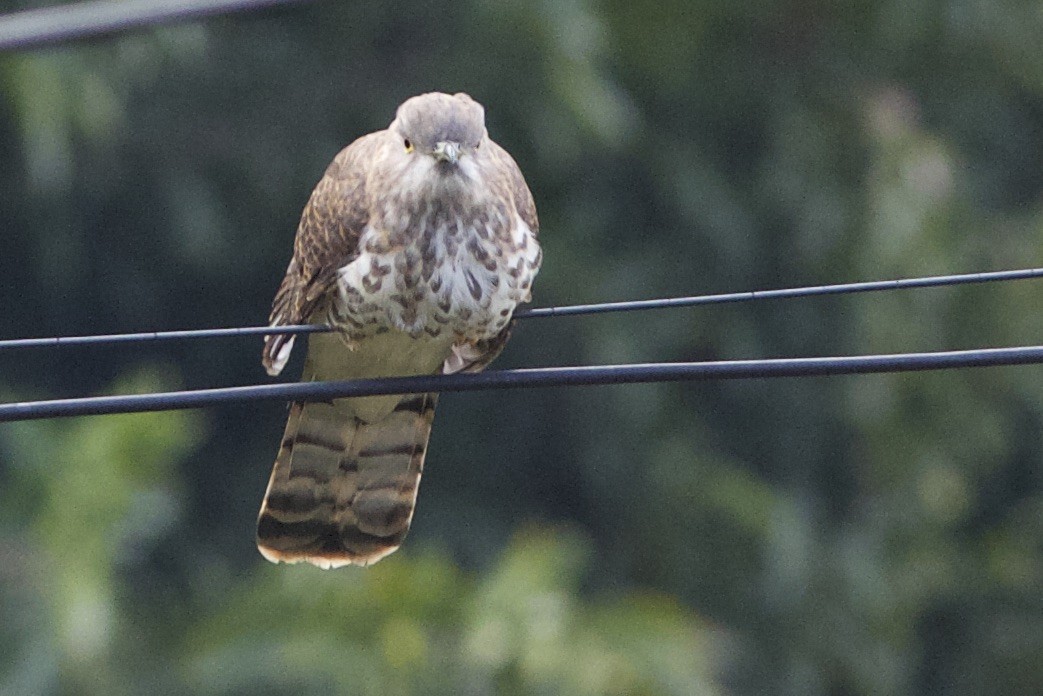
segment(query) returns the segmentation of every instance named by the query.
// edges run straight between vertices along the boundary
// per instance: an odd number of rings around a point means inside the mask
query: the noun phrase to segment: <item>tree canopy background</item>
[[[371,569],[330,572],[266,564],[253,548],[253,524],[286,416],[282,405],[261,403],[196,411],[0,425],[0,692],[7,694],[483,694],[733,694],[1040,693],[1043,676],[1043,369],[1023,367],[908,375],[537,390],[442,396],[412,533],[401,551]],[[536,305],[653,297],[1043,265],[1043,15],[1037,2],[996,0],[747,3],[702,0],[326,1],[0,56],[0,336],[17,337],[262,324],[287,261],[299,212],[329,159],[356,136],[387,125],[401,100],[426,90],[467,91],[486,106],[490,134],[518,159],[538,202],[546,260],[535,290]],[[1038,344],[1043,336],[1043,285],[1029,282],[523,323],[497,367],[889,352]],[[0,354],[0,388],[6,400],[263,382],[258,340],[218,341]]]

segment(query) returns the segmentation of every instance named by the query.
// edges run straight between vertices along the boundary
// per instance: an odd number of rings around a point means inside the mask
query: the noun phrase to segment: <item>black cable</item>
[[[539,308],[518,310],[514,315],[518,319],[572,316],[613,312],[685,307],[768,299],[786,299],[813,296],[932,287],[976,283],[1043,278],[1043,268],[1027,269],[866,282],[672,298]],[[249,327],[167,331],[121,334],[0,340],[0,351],[10,349],[145,342],[152,341],[277,334],[298,334],[330,331],[330,327],[319,325],[290,325],[277,327]]]
[[[567,316],[624,311],[685,307],[766,299],[785,299],[803,297],[946,286],[977,283],[1043,278],[1043,268],[1027,269],[937,276],[804,287],[661,299],[581,305],[523,310],[514,314],[517,318]]]
[[[95,0],[0,15],[0,51],[29,49],[77,39],[109,34],[158,25],[197,19],[212,15],[258,9],[276,5],[303,2],[307,0]]]
[[[194,330],[181,330],[101,335],[91,335],[64,337],[18,339],[0,340],[0,350],[11,349],[67,346],[101,345],[171,340],[242,336],[255,336],[269,334],[297,334],[323,332],[329,332],[331,328],[321,325],[295,325],[275,328],[269,327],[249,327]]]
[[[348,381],[258,385],[152,394],[107,396],[4,404],[0,406],[0,422],[58,417],[185,409],[258,400],[303,401],[325,401],[346,397],[409,393],[489,390],[493,389],[727,379],[770,378],[899,372],[1043,363],[1043,346],[1020,347],[930,353],[683,363],[663,363],[605,366],[540,368],[494,371],[474,374],[436,375]]]

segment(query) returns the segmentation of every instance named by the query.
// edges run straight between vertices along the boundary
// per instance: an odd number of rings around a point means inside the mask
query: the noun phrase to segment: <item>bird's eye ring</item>
[[[413,145],[409,139],[405,139],[404,142],[404,146],[407,153],[411,153],[414,149]]]

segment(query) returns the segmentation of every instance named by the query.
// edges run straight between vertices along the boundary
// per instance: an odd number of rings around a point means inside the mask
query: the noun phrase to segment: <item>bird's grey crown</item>
[[[399,107],[394,124],[401,135],[420,151],[431,153],[439,142],[454,142],[466,148],[477,148],[485,133],[484,108],[467,94],[459,93],[455,95],[433,92],[410,98]]]

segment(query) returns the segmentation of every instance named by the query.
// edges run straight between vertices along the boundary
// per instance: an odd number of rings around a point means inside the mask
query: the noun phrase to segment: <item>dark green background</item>
[[[253,548],[253,523],[286,415],[280,404],[0,425],[0,694],[1030,694],[1043,689],[1043,370],[1023,367],[924,374],[446,394],[441,401],[413,530],[403,550],[371,569],[329,572],[267,565]],[[539,205],[545,260],[534,294],[538,305],[706,293],[1043,265],[1043,14],[1037,1],[739,2],[614,0],[387,2],[325,1],[0,57],[0,337],[16,337],[262,324],[287,261],[299,212],[329,159],[356,136],[387,125],[401,100],[426,90],[467,91],[487,107],[489,133],[518,159]],[[1043,285],[1028,282],[571,319],[530,320],[519,326],[498,367],[940,350],[1043,343]],[[0,354],[0,391],[7,400],[264,382],[258,339]]]

